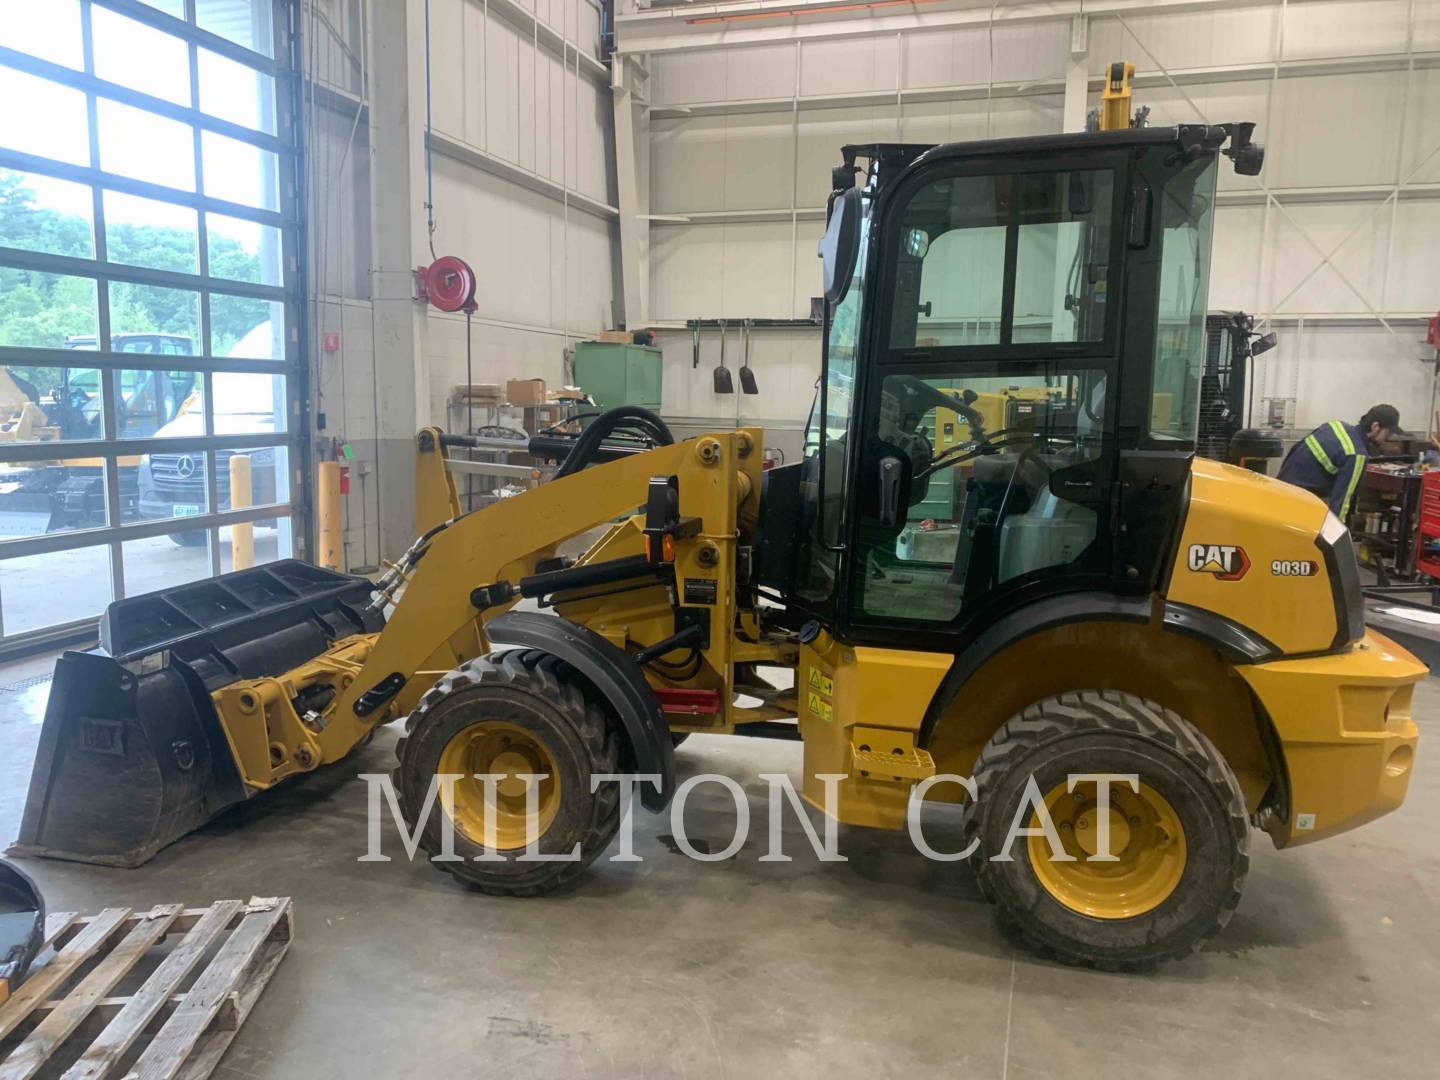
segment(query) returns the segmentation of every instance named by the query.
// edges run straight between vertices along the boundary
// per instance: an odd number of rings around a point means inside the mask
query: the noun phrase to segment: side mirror
[[[861,210],[861,195],[859,189],[852,187],[832,200],[826,230],[818,246],[818,255],[822,259],[824,295],[829,305],[838,305],[845,297],[853,277],[859,254],[859,225]]]
[[[1264,145],[1252,142],[1255,122],[1238,123],[1221,125],[1230,134],[1230,145],[1221,152],[1230,157],[1235,171],[1238,175],[1255,176],[1262,172],[1265,156]]]
[[[1250,350],[1251,356],[1257,356],[1269,351],[1275,347],[1278,343],[1277,334],[1273,331],[1258,338],[1252,342]]]

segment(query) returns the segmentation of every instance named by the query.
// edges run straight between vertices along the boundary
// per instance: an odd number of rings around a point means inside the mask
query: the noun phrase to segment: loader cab
[[[1197,429],[1216,174],[1222,152],[1258,169],[1246,128],[1222,151],[1234,127],[1188,126],[1024,138],[932,147],[886,145],[844,148],[821,252],[827,267],[823,365],[800,471],[802,542],[791,601],[846,640],[884,642],[903,632],[908,640],[950,648],[1022,604],[1065,593],[1145,597],[1157,584],[1169,538],[1180,516]]]

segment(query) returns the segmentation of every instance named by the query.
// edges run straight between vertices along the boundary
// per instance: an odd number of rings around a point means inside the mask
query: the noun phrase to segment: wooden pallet
[[[61,1076],[68,1080],[89,1080],[122,1075],[128,1080],[199,1079],[210,1075],[286,953],[292,937],[292,905],[289,897],[218,901],[205,909],[164,904],[143,912],[111,907],[92,917],[60,912],[46,917],[46,944],[27,978],[0,1009],[0,1080]],[[110,996],[126,979],[136,988],[122,996]],[[184,934],[167,949],[161,943],[176,934]]]

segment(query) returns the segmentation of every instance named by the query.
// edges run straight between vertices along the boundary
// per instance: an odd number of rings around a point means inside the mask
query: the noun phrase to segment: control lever
[[[900,486],[902,471],[902,463],[897,457],[887,456],[879,460],[879,523],[883,526],[893,526],[898,519]]]

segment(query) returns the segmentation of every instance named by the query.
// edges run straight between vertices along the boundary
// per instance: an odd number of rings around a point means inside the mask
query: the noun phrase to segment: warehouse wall
[[[1211,308],[1242,308],[1270,318],[1282,341],[1257,371],[1260,393],[1298,398],[1297,423],[1308,425],[1386,397],[1423,428],[1429,399],[1429,371],[1421,362],[1419,317],[1440,307],[1433,268],[1440,223],[1440,5],[1419,0],[1297,0],[1289,3],[1193,4],[1188,11],[1092,16],[1084,68],[1096,80],[1109,60],[1126,58],[1137,65],[1136,103],[1150,106],[1152,124],[1252,119],[1269,152],[1262,183],[1224,171],[1217,209]],[[644,55],[652,110],[650,315],[658,323],[696,317],[800,317],[820,287],[815,248],[830,168],[842,143],[887,139],[928,142],[1061,131],[1074,4],[1034,5],[1016,0],[989,12],[882,13],[729,24],[727,32],[666,18],[662,4],[621,15],[621,50],[665,49]],[[817,333],[759,332],[755,346],[780,393],[751,409],[797,419],[807,411],[818,362]],[[667,407],[730,417],[736,405],[690,377],[690,335],[666,334]]]
[[[609,89],[599,60],[599,14],[592,0],[429,0],[435,252],[464,258],[477,270],[477,309],[471,321],[474,382],[529,375],[561,383],[566,344],[613,324],[617,257]],[[371,3],[409,3],[413,31],[423,33],[424,0],[306,0],[307,68],[317,88],[305,120],[309,137],[313,397],[327,424],[315,441],[321,457],[328,456],[331,438],[349,444],[353,453],[344,538],[350,568],[375,567],[380,557],[380,524],[400,497],[392,488],[412,482],[380,447],[375,416],[397,406],[376,396],[376,384],[393,358],[375,355],[370,307],[374,213],[412,230],[413,266],[430,262],[430,247],[420,206],[371,206],[365,25]],[[451,388],[466,381],[466,318],[417,307],[418,422],[451,426],[445,404]],[[411,150],[423,159],[423,53],[420,48],[412,78]],[[419,203],[425,199],[423,169],[413,179]],[[339,332],[338,349],[326,352],[326,334]]]

